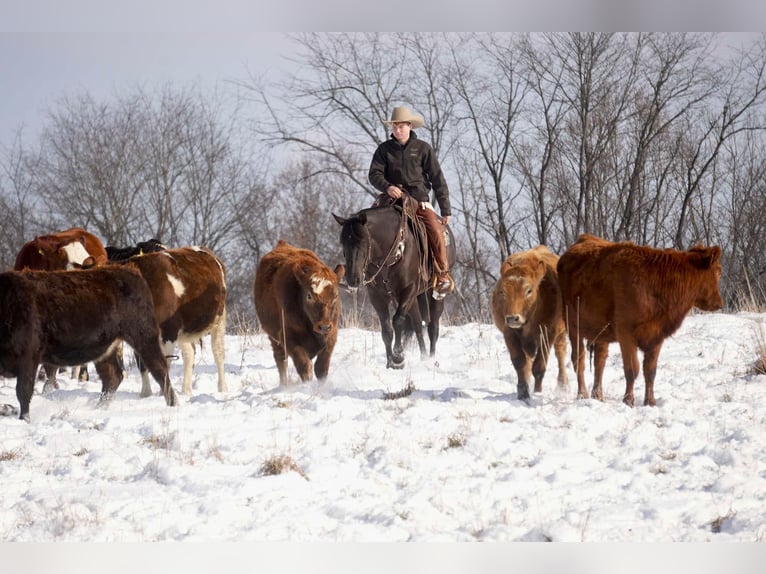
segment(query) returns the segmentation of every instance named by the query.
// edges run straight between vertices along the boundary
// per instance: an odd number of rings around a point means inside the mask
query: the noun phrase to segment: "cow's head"
[[[298,272],[298,279],[301,286],[302,302],[302,307],[305,316],[311,324],[312,331],[318,336],[326,337],[332,333],[337,327],[340,311],[339,286],[339,280],[345,273],[344,265],[338,265],[333,272],[324,266],[301,265]]]
[[[59,246],[57,252],[59,260],[63,262],[63,269],[87,268],[95,265],[95,260],[86,249],[84,238],[79,238]]]
[[[505,318],[505,325],[510,328],[517,329],[523,328],[534,311],[537,302],[540,283],[545,276],[547,269],[545,263],[541,260],[533,257],[521,259],[513,257],[506,260],[501,267],[500,289],[502,293],[503,310]]]
[[[714,311],[723,308],[723,302],[719,288],[721,272],[720,260],[721,250],[719,246],[705,247],[698,245],[688,251],[690,264],[700,271],[695,278],[696,282],[694,306],[703,311]]]

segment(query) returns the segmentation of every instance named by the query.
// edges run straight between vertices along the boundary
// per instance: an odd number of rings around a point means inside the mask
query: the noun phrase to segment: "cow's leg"
[[[85,382],[89,380],[89,376],[87,368],[87,363],[82,365],[78,365],[71,367],[70,376],[71,379],[75,379],[81,382]]]
[[[554,341],[554,350],[558,365],[558,369],[557,386],[560,391],[564,392],[568,391],[568,378],[566,366],[566,356],[567,338],[566,333],[563,331],[558,335]]]
[[[278,369],[280,384],[283,386],[287,384],[287,355],[282,344],[272,338],[270,338],[274,358]]]
[[[228,388],[225,379],[225,340],[226,318],[225,308],[223,312],[216,320],[212,326],[211,333],[211,346],[214,359],[216,364],[218,375],[218,392],[228,392]]]
[[[43,393],[47,393],[60,388],[58,384],[57,379],[58,367],[53,365],[48,364],[44,364],[43,369],[46,375],[46,379],[43,388]]]
[[[662,342],[648,350],[644,354],[643,362],[644,368],[645,394],[644,403],[645,406],[655,406],[656,403],[653,391],[658,359],[662,344]]]
[[[20,410],[19,418],[28,423],[30,422],[30,416],[29,412],[31,399],[34,392],[35,377],[37,369],[37,363],[27,364],[19,365],[19,369],[17,374],[16,395],[19,402]]]
[[[140,398],[144,398],[148,397],[152,394],[148,371],[145,364],[137,353],[135,356],[137,366],[139,370],[141,377],[141,385]]]
[[[327,340],[325,346],[317,355],[314,367],[315,374],[318,379],[322,380],[326,378],[328,374],[332,355],[336,342],[336,338],[334,335],[330,335]]]
[[[182,391],[185,396],[191,396],[192,392],[192,385],[193,369],[195,357],[195,350],[193,342],[179,340],[177,344],[181,353],[183,369],[183,380]]]
[[[289,350],[289,354],[298,373],[302,381],[306,382],[313,378],[313,368],[311,356],[307,352],[302,346],[294,346]]]
[[[115,351],[112,352],[94,363],[98,375],[102,382],[102,390],[99,402],[99,406],[108,406],[113,396],[120,384],[123,378],[123,374],[120,368],[120,363]]]
[[[585,361],[585,351],[586,349],[584,340],[570,331],[569,334],[571,350],[571,359],[576,373],[578,388],[577,399],[586,399],[590,396],[585,383],[584,371]]]
[[[593,343],[594,367],[594,384],[591,393],[591,397],[601,401],[603,401],[603,386],[602,388],[603,375],[608,355],[608,342],[601,341]]]
[[[513,365],[517,375],[517,397],[520,401],[529,399],[529,383],[531,379],[531,364],[527,356],[522,347],[517,334],[507,327],[503,331],[504,339]]]
[[[531,372],[534,379],[534,393],[542,393],[542,384],[547,366],[547,350],[541,347],[536,354],[532,363],[532,367]]]
[[[639,364],[637,351],[637,347],[633,341],[621,341],[620,345],[623,362],[624,375],[626,380],[626,387],[623,402],[629,406],[634,406],[634,384],[639,372]]]
[[[175,392],[170,382],[168,364],[165,356],[158,343],[156,338],[150,336],[148,337],[126,337],[126,341],[134,350],[158,384],[159,384],[167,406],[175,406],[177,403]]]

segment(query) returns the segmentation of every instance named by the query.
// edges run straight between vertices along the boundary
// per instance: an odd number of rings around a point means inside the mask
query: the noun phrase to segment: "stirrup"
[[[437,300],[441,300],[454,290],[455,286],[454,281],[448,272],[445,272],[434,276],[432,284],[432,297]]]

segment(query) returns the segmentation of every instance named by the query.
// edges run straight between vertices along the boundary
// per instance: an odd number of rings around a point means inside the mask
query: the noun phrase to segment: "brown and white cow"
[[[226,317],[226,294],[225,267],[222,261],[209,250],[201,247],[181,247],[135,256],[115,265],[125,264],[136,267],[146,280],[153,297],[155,316],[160,329],[161,344],[166,355],[171,356],[177,344],[182,354],[184,373],[182,392],[189,397],[192,391],[192,376],[195,354],[195,344],[205,335],[209,333],[211,337],[211,346],[218,373],[218,392],[227,392],[224,370]],[[142,397],[150,395],[151,390],[146,370],[142,368]]]
[[[588,393],[584,379],[585,347],[582,340],[587,340],[595,355],[592,397],[603,401],[602,378],[610,342],[619,342],[627,386],[622,400],[632,407],[634,403],[634,384],[639,372],[637,348],[643,352],[645,391],[644,405],[656,405],[653,390],[659,353],[665,339],[677,330],[692,306],[704,311],[720,310],[723,304],[719,289],[721,248],[717,246],[705,247],[699,245],[686,251],[638,246],[630,242],[615,243],[585,233],[561,256],[557,267],[572,352],[572,359],[578,378],[578,398],[588,398]]]
[[[27,269],[36,270],[60,270],[91,267],[97,265],[104,265],[107,261],[107,254],[104,246],[99,238],[93,234],[79,227],[74,227],[69,229],[45,235],[37,236],[23,245],[16,258],[14,269],[19,270]],[[58,369],[48,364],[43,365],[47,377],[44,387],[44,392],[57,388],[56,375]],[[88,379],[87,367],[83,365],[78,369],[72,369],[72,378],[78,377],[84,381]]]
[[[29,422],[29,406],[34,391],[35,373],[40,362],[46,362],[60,367],[94,361],[102,383],[101,403],[108,402],[123,378],[121,363],[117,356],[117,348],[122,340],[128,343],[144,361],[161,388],[167,404],[175,406],[176,398],[168,377],[166,362],[158,341],[159,334],[153,311],[152,297],[144,279],[134,269],[99,267],[85,270],[63,271],[8,271],[0,275],[0,375],[17,378],[16,391],[20,406],[20,418]]]
[[[566,359],[566,330],[563,318],[561,299],[556,270],[558,256],[554,254],[543,244],[532,249],[510,255],[501,265],[501,275],[494,287],[491,301],[493,322],[502,333],[517,375],[517,395],[520,400],[529,399],[529,382],[534,378],[534,393],[542,392],[542,384],[551,347],[553,348],[558,362],[558,389],[566,391],[568,382],[565,363]]]
[[[287,358],[289,354],[302,381],[309,381],[315,374],[318,379],[326,378],[337,337],[338,322],[340,313],[339,280],[345,273],[345,267],[339,264],[334,271],[325,265],[311,250],[298,248],[280,240],[274,249],[262,258],[257,267],[253,292],[256,312],[262,328],[269,336],[278,370],[281,385],[287,384]],[[315,356],[317,361],[312,367],[312,360]]]
[[[107,253],[100,239],[91,233],[79,227],[69,229],[45,235],[39,236],[24,244],[17,256],[14,267],[15,270],[31,269],[36,270],[55,270],[72,269],[76,267],[87,267],[106,264],[107,260]]]

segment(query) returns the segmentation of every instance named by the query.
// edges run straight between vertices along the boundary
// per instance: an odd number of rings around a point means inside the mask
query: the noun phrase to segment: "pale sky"
[[[0,143],[8,144],[19,127],[24,126],[24,137],[33,136],[43,122],[46,111],[65,95],[87,92],[97,98],[107,99],[117,93],[123,93],[138,85],[149,88],[166,84],[185,85],[198,82],[206,88],[235,79],[244,80],[249,72],[268,75],[277,74],[289,64],[284,57],[291,46],[284,33],[211,32],[207,33],[101,33],[0,33],[0,98]]]

